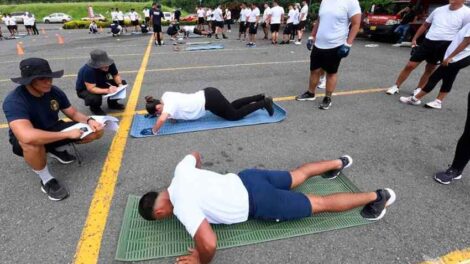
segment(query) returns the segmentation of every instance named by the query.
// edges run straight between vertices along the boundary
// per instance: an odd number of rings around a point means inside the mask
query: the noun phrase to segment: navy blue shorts
[[[238,174],[249,194],[249,218],[272,221],[282,221],[298,219],[311,216],[312,214],[312,208],[309,200],[305,194],[297,192],[291,191],[290,188],[292,181],[290,172],[286,171],[277,171],[253,169],[248,169],[242,171]]]

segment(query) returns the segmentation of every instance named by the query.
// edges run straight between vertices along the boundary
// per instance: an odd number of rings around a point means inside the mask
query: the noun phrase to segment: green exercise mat
[[[183,255],[187,253],[187,247],[193,247],[193,243],[189,234],[185,231],[184,227],[175,217],[164,221],[145,221],[138,213],[139,196],[130,195],[125,210],[116,255],[116,260],[125,261],[136,261]],[[223,249],[288,238],[367,224],[371,222],[362,218],[359,214],[361,207],[347,212],[337,213],[323,213],[299,220],[276,223],[256,220],[250,220],[243,223],[231,225],[212,225],[218,239],[217,244],[217,249]],[[295,190],[301,192],[322,195],[340,192],[359,192],[358,188],[348,179],[343,174],[333,180],[324,179],[320,177],[313,177]]]

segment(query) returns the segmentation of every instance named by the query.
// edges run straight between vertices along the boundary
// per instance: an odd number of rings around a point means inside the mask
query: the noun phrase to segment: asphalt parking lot
[[[235,172],[254,166],[276,169],[290,169],[308,161],[336,158],[346,153],[354,157],[354,165],[345,173],[362,191],[386,187],[393,188],[397,194],[397,202],[388,210],[384,220],[369,225],[225,250],[217,252],[214,263],[417,263],[443,255],[451,251],[470,247],[468,217],[470,213],[470,182],[467,168],[462,179],[448,186],[437,184],[432,177],[437,170],[445,169],[452,161],[456,144],[464,126],[470,77],[468,69],[461,71],[450,94],[443,104],[443,110],[433,110],[401,104],[396,96],[389,96],[379,89],[390,86],[409,57],[409,48],[396,48],[384,42],[373,48],[364,47],[372,41],[360,38],[356,41],[349,56],[341,65],[337,93],[330,111],[318,110],[319,100],[312,102],[295,102],[291,97],[305,91],[307,86],[309,54],[304,45],[271,46],[269,41],[258,41],[257,48],[246,48],[243,42],[236,40],[235,30],[223,42],[225,49],[199,52],[174,51],[172,45],[157,47],[149,42],[150,35],[123,36],[113,39],[109,34],[89,35],[86,30],[63,31],[56,25],[49,25],[44,35],[0,42],[0,103],[15,86],[8,78],[20,76],[18,65],[21,58],[16,53],[17,41],[23,42],[26,57],[41,57],[49,60],[53,70],[64,69],[66,76],[53,82],[66,92],[73,105],[86,114],[91,114],[75,94],[75,74],[88,59],[90,50],[97,48],[105,50],[114,59],[122,75],[133,87],[137,101],[136,110],[144,109],[144,95],[160,96],[164,91],[192,92],[207,87],[217,87],[230,99],[260,93],[275,97],[288,112],[288,118],[281,123],[139,139],[121,137],[112,145],[114,133],[106,133],[102,140],[78,147],[84,164],[62,165],[53,160],[49,161],[51,173],[68,185],[70,197],[60,202],[51,202],[40,190],[39,178],[20,159],[11,153],[4,114],[0,116],[1,167],[0,188],[0,250],[3,263],[71,263],[76,258],[93,260],[93,250],[97,250],[99,263],[113,263],[125,205],[129,194],[141,195],[151,189],[160,190],[170,183],[174,167],[185,154],[195,150],[202,152],[205,167],[220,172]],[[419,68],[404,85],[402,94],[411,93],[423,68]],[[64,45],[56,43],[56,33],[64,37]],[[168,258],[150,263],[174,263],[174,259]],[[437,89],[425,99],[431,101],[437,93]],[[132,113],[131,101],[125,113]],[[98,201],[91,206],[94,195]]]

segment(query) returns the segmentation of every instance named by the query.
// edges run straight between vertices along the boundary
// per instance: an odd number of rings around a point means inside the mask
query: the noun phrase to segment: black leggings
[[[206,101],[205,105],[205,109],[222,118],[232,121],[240,120],[247,115],[257,110],[265,107],[264,95],[257,95],[249,97],[241,98],[236,100],[231,103],[226,99],[218,89],[212,87],[204,88],[205,97]]]
[[[463,133],[461,137],[458,142],[455,153],[454,159],[451,167],[459,171],[463,171],[467,164],[470,159],[470,92],[468,96],[467,116],[465,128]]]
[[[428,82],[424,88],[423,91],[427,93],[431,92],[440,80],[442,80],[442,84],[440,92],[444,93],[448,93],[451,89],[454,82],[459,71],[464,68],[470,65],[470,56],[467,57],[454,63],[449,63],[448,66],[440,66],[433,72],[428,81]]]

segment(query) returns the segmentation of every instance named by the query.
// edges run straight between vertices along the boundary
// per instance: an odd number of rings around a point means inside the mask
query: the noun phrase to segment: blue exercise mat
[[[191,51],[206,50],[219,49],[223,49],[224,47],[224,45],[220,44],[208,44],[204,45],[198,45],[190,46],[186,48],[186,51]]]
[[[158,136],[207,130],[253,125],[279,122],[283,120],[287,117],[287,112],[278,105],[274,103],[273,106],[275,111],[273,116],[269,116],[266,110],[261,109],[254,112],[242,119],[237,121],[229,121],[214,115],[211,112],[207,111],[205,116],[197,120],[185,121],[179,120],[175,123],[167,121],[159,131]],[[136,114],[134,117],[130,133],[132,137],[139,138],[153,136],[151,135],[142,135],[141,132],[143,129],[150,128],[156,123],[156,117],[146,117],[146,115]]]

